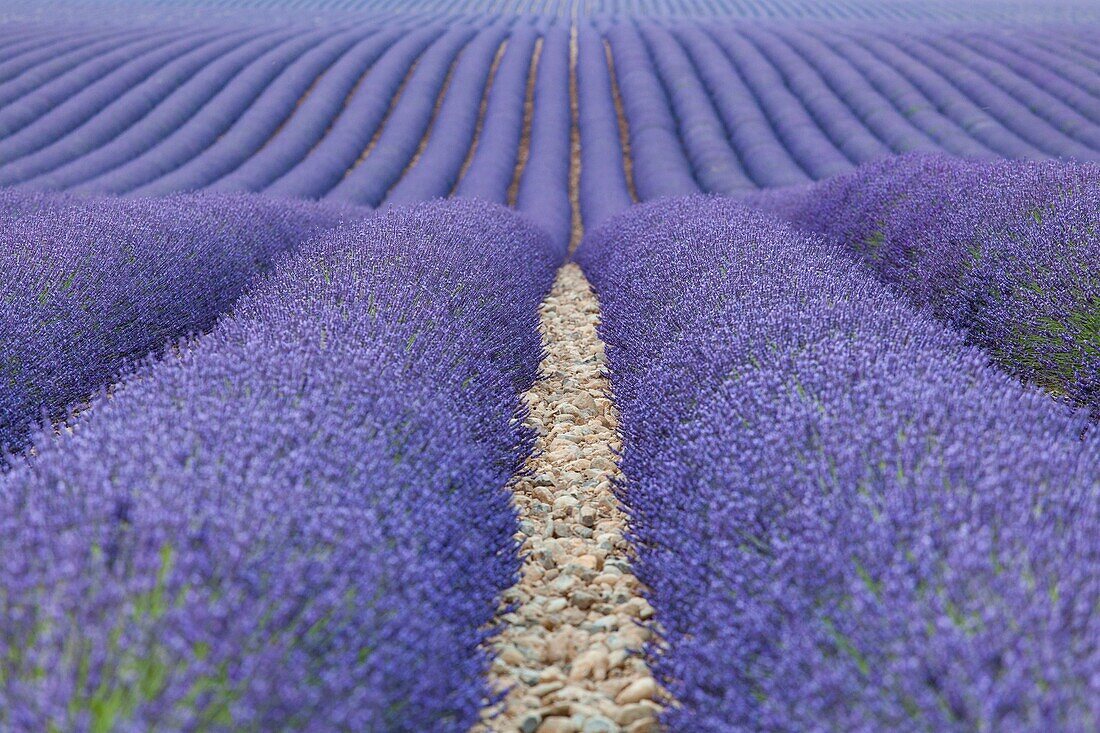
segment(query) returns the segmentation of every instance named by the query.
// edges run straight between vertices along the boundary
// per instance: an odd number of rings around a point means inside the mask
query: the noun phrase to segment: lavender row
[[[445,31],[438,42],[432,45],[409,71],[400,94],[392,99],[386,120],[370,148],[343,173],[341,178],[323,197],[337,201],[372,206],[381,204],[388,190],[401,179],[424,139],[460,59],[469,57],[466,51],[491,55],[489,46],[494,52],[500,40],[495,27],[482,28],[459,26]]]
[[[912,731],[1091,730],[1100,718],[1096,607],[1100,600],[1100,444],[1081,415],[989,367],[983,353],[882,285],[838,244],[801,232],[727,199],[692,197],[649,204],[618,216],[583,244],[578,257],[599,295],[612,382],[624,439],[622,496],[630,513],[639,576],[649,588],[664,639],[650,651],[653,668],[676,702],[664,719],[671,731],[792,730]]]
[[[65,409],[105,386],[131,363],[185,335],[207,330],[233,303],[249,282],[277,256],[345,220],[361,217],[356,211],[242,195],[193,194],[161,199],[78,199],[64,196],[7,191],[0,194],[4,241],[0,253],[0,297],[5,305],[0,320],[0,375],[0,443],[12,451],[24,448],[30,430],[44,418],[55,420],[64,417]]]
[[[443,21],[400,15],[364,23],[358,16],[331,15],[313,24],[277,22],[278,14],[262,23],[199,24],[46,34],[48,54],[11,38],[19,26],[0,31],[17,53],[0,64],[0,184],[89,193],[156,195],[185,190],[249,191],[371,205],[399,204],[457,193],[467,169],[476,176],[462,194],[508,198],[520,166],[521,120],[561,112],[525,109],[534,50],[560,30],[578,30],[575,76],[579,98],[584,198],[591,225],[630,202],[701,190],[729,194],[823,179],[895,153],[942,151],[967,157],[1094,160],[1100,153],[1100,87],[1090,76],[1100,65],[1081,28],[994,28],[987,24],[905,27],[889,23],[774,24],[671,18],[632,19],[603,14],[557,24],[509,15],[458,15]],[[484,124],[490,124],[490,148],[475,162]]]
[[[169,42],[185,35],[181,33],[169,34],[162,29],[139,27],[126,32],[87,31],[83,33],[64,36],[56,40],[43,40],[41,47],[5,59],[2,69],[7,74],[0,88],[0,99],[7,105],[19,98],[25,102],[21,109],[6,109],[0,117],[0,123],[8,132],[20,129],[28,121],[89,83],[95,81],[121,64],[125,57],[110,53],[121,48],[136,54],[148,48],[151,42]]]
[[[565,26],[558,24],[550,27],[543,38],[532,96],[532,106],[528,161],[522,172],[517,191],[516,208],[542,227],[554,241],[564,247],[571,240],[573,211],[570,199],[571,133],[573,127],[570,82],[570,34]]]
[[[181,86],[201,75],[208,78],[217,70],[227,67],[230,74],[236,71],[261,49],[269,48],[277,42],[278,36],[271,33],[237,33],[204,45],[166,65],[123,94],[117,95],[99,112],[83,120],[71,131],[56,131],[52,139],[32,153],[21,156],[0,171],[0,184],[25,181],[39,184],[43,175],[74,160],[73,151],[78,150],[85,153],[75,158],[77,162],[107,145],[124,131],[131,131],[123,138],[131,147],[137,143],[132,127],[152,114],[162,116],[170,110],[175,111],[176,105],[169,101]],[[199,105],[215,93],[218,81],[224,82],[224,78],[215,81],[197,101]],[[160,128],[158,135],[165,133],[168,128]]]
[[[540,355],[537,307],[564,252],[518,215],[483,203],[451,202],[394,210],[312,242],[282,262],[209,335],[179,346],[178,354],[145,366],[107,399],[97,400],[66,436],[38,435],[35,459],[14,468],[0,483],[0,726],[12,730],[314,730],[467,731],[486,700],[487,638],[499,595],[517,576],[516,521],[504,486],[530,449],[533,435],[521,425],[521,394],[534,379]]]
[[[696,64],[700,59],[691,55],[685,45],[677,42],[671,31],[655,24],[645,24],[640,28],[663,86],[669,96],[674,116],[683,122],[678,133],[682,139],[695,176],[705,190],[727,193],[756,188],[746,168],[753,163],[742,159],[736,148],[744,131],[735,124],[728,126],[723,114],[730,111],[758,116],[760,112],[755,105],[747,108],[737,103],[729,105],[729,93],[743,92],[738,72],[722,60],[716,76],[713,67],[705,66],[705,61],[714,59],[706,54],[716,50],[708,46],[699,49],[705,59],[703,64]]]
[[[616,213],[629,207],[634,200],[633,181],[627,177],[628,158],[625,154],[620,113],[616,106],[614,80],[609,63],[609,55],[599,30],[585,23],[576,30],[576,57],[575,78],[577,105],[577,125],[580,142],[580,165],[579,202],[584,228],[594,229]]]
[[[962,330],[1011,374],[1100,412],[1100,237],[1097,233],[1095,214],[1100,206],[1100,169],[1094,165],[1053,162],[970,162],[939,156],[916,155],[886,160],[813,187],[759,194],[754,201],[802,227],[835,238],[867,262],[880,278],[947,323]]]
[[[79,146],[81,154],[73,156],[74,136],[92,134],[100,128],[113,126],[110,108],[67,137],[57,140],[34,155],[15,162],[7,170],[6,177],[16,181],[26,166],[37,172],[25,182],[28,187],[57,190],[77,187],[126,164],[157,147],[169,171],[172,163],[171,143],[158,148],[165,140],[183,138],[192,134],[182,130],[201,130],[210,124],[211,112],[203,111],[209,105],[216,110],[232,92],[224,91],[237,75],[244,73],[255,62],[271,59],[268,55],[280,44],[289,42],[291,33],[261,34],[243,43],[204,67],[185,82],[180,84],[156,107],[120,134],[104,141]],[[202,142],[191,149],[201,150]]]
[[[697,25],[686,24],[676,32],[676,39],[669,39],[656,28],[649,33],[658,57],[675,57],[681,70],[677,86],[686,87],[696,73],[711,101],[714,111],[720,120],[731,148],[729,152],[722,151],[718,140],[712,144],[720,150],[721,156],[704,153],[696,165],[719,162],[726,179],[707,184],[710,191],[730,194],[757,186],[789,185],[810,180],[808,174],[780,139],[775,126],[758,102],[743,73],[722,50],[710,35]],[[705,115],[706,104],[698,101],[695,105]],[[716,127],[714,119],[708,119],[706,125]],[[696,113],[687,118],[701,119],[701,113]],[[702,100],[704,93],[698,90],[694,95]],[[680,40],[680,50],[672,40]],[[714,137],[722,138],[721,129]],[[691,140],[685,128],[685,139]],[[672,85],[673,77],[665,82]]]
[[[946,152],[969,157],[1001,157],[1011,152],[1001,148],[995,150],[996,141],[991,141],[982,129],[989,126],[982,118],[961,124],[950,116],[950,107],[930,98],[908,77],[895,67],[883,62],[865,48],[842,36],[807,33],[808,43],[821,44],[820,52],[834,55],[868,81],[887,103],[879,105],[885,109],[892,108],[931,138]]]
[[[263,145],[231,172],[218,179],[208,187],[216,191],[261,191],[288,171],[317,145],[336,119],[345,111],[350,94],[356,89],[366,69],[378,62],[410,30],[403,26],[390,24],[357,43],[337,60],[311,87],[295,109]]]
[[[884,3],[871,0],[660,0],[461,0],[262,0],[153,0],[134,1],[46,0],[30,8],[12,0],[6,0],[0,7],[15,5],[16,17],[37,18],[61,8],[66,10],[90,8],[99,13],[121,9],[130,15],[140,12],[157,18],[190,17],[198,7],[247,17],[262,12],[264,17],[284,15],[297,19],[304,13],[404,14],[413,9],[436,17],[478,14],[497,14],[550,17],[563,20],[577,17],[598,16],[626,17],[719,18],[820,21],[898,21],[910,23],[976,21],[1012,24],[1062,22],[1095,22],[1098,18],[1095,7],[1086,0],[1054,0],[1040,6],[1000,0],[990,0],[963,5],[947,0],[924,0],[902,3]]]
[[[86,68],[52,84],[39,87],[19,100],[18,104],[6,106],[0,113],[0,161],[7,163],[20,156],[32,153],[68,132],[157,70],[200,47],[203,43],[227,35],[225,31],[212,33],[193,28],[182,32],[151,34],[140,42],[113,49],[97,57],[96,63],[87,65],[96,71],[107,68],[112,70],[100,78],[93,78]]]
[[[603,29],[614,65],[623,108],[622,113],[628,128],[634,180],[639,199],[644,201],[665,196],[686,195],[700,191],[677,133],[676,120],[665,88],[656,76],[648,49],[633,24],[617,23]],[[675,110],[677,116],[684,117],[680,110]]]
[[[238,74],[208,103],[184,124],[162,131],[162,137],[153,146],[143,150],[108,170],[75,186],[72,190],[88,193],[126,193],[140,189],[196,159],[230,129],[236,119],[245,114],[267,88],[289,70],[305,67],[316,75],[334,61],[335,55],[347,45],[339,33],[334,39],[325,31],[316,30],[305,33],[297,33],[265,53]]]
[[[446,88],[440,92],[440,98],[429,127],[424,131],[420,146],[398,181],[385,194],[384,202],[389,205],[398,205],[447,196],[454,188],[458,180],[468,153],[475,143],[475,137],[495,60],[510,37],[509,23],[497,22],[478,35],[462,53],[450,73]]]
[[[319,42],[303,48],[303,52],[275,76],[263,73],[254,90],[249,90],[247,105],[230,126],[200,148],[178,167],[163,171],[159,177],[131,190],[137,195],[163,195],[174,191],[200,189],[233,171],[257,151],[266,145],[278,129],[286,123],[304,98],[309,95],[315,83],[344,55],[374,29],[367,25],[348,30],[334,29]],[[224,107],[219,111],[226,115]]]
[[[490,84],[484,93],[478,126],[457,185],[452,187],[454,194],[504,204],[515,203],[508,199],[516,194],[512,190],[520,160],[520,149],[525,143],[530,154],[530,137],[534,104],[534,90],[542,47],[539,28],[533,24],[522,24],[509,34]]]
[[[803,59],[821,79],[831,93],[835,93],[866,127],[894,152],[932,152],[940,150],[969,157],[993,157],[993,152],[973,140],[960,128],[952,128],[932,105],[922,104],[917,93],[888,68],[877,66],[861,67],[859,57],[848,58],[817,37],[801,29],[774,29],[760,40],[786,54],[783,45]]]
[[[470,32],[466,27],[451,28],[448,35],[439,24],[426,24],[403,35],[357,80],[353,95],[346,97],[339,114],[334,120],[317,120],[319,129],[306,157],[297,161],[263,190],[274,195],[320,198],[334,188],[360,159],[382,127],[393,100],[405,81],[410,69],[427,50],[449,42],[448,38]]]
[[[0,86],[0,102],[6,104],[53,80],[86,60],[94,58],[108,48],[122,44],[148,33],[148,29],[132,28],[123,30],[59,34],[29,34],[29,40],[21,44],[11,43],[6,47],[3,60],[0,64],[0,77],[6,80]],[[24,39],[27,35],[17,27],[7,38],[12,39]]]
[[[1066,109],[1057,99],[1043,90],[1018,78],[1016,74],[1005,75],[1004,71],[981,56],[967,53],[957,54],[945,49],[934,39],[928,44],[888,34],[885,38],[893,42],[897,49],[948,79],[953,86],[965,94],[975,105],[991,114],[1008,129],[1046,154],[1083,160],[1096,160],[1098,155],[1092,146],[1096,144],[1098,132],[1095,124]]]

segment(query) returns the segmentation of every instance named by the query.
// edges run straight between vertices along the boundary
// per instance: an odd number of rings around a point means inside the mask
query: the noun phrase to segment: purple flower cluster
[[[1100,206],[1100,166],[1060,161],[968,161],[936,155],[914,155],[888,159],[818,185],[758,194],[751,201],[807,229],[841,240],[866,261],[880,278],[947,323],[962,330],[1012,374],[1100,413],[1100,234],[1097,229]]]
[[[540,51],[532,93],[532,111],[530,123],[529,157],[520,179],[515,205],[518,209],[548,232],[556,243],[566,246],[571,239],[572,215],[569,191],[571,131],[570,82],[570,34],[564,24],[554,24],[546,31]],[[464,194],[460,185],[459,194]]]
[[[0,482],[0,723],[4,730],[246,730],[467,731],[487,697],[485,641],[499,595],[516,577],[515,517],[504,487],[531,448],[532,436],[521,424],[521,392],[533,381],[541,352],[537,308],[564,253],[536,228],[500,206],[454,201],[395,210],[315,240],[284,260],[208,335],[179,345],[178,353],[147,364],[74,423],[70,436],[37,435],[35,459],[15,466]]]
[[[605,340],[624,441],[623,470],[640,577],[649,587],[665,643],[652,650],[656,673],[677,702],[664,716],[672,731],[791,730],[901,731],[1094,730],[1100,714],[1100,440],[1082,433],[1088,419],[987,365],[987,355],[883,285],[837,243],[805,233],[732,201],[696,196],[648,204],[616,217],[583,244],[578,255],[601,300]]]
[[[128,364],[180,337],[208,330],[273,258],[344,221],[364,215],[356,210],[240,195],[191,194],[161,199],[82,199],[9,190],[0,194],[3,229],[0,256],[0,402],[0,443],[14,451],[24,447],[31,427],[43,418],[56,419],[71,405],[111,382]]]
[[[293,10],[190,16],[181,7],[173,23],[141,13],[131,0],[124,18],[99,6],[95,18],[80,12],[58,27],[33,19],[45,10],[0,12],[0,185],[101,194],[150,196],[203,189],[342,201],[374,207],[400,205],[456,194],[500,202],[523,199],[513,184],[521,177],[537,183],[549,202],[534,209],[558,232],[571,174],[580,173],[579,208],[590,229],[635,201],[704,191],[731,195],[827,178],[894,154],[938,151],[965,157],[1100,160],[1100,88],[1090,26],[1084,22],[993,25],[993,2],[974,22],[920,23],[917,9],[844,13],[832,0],[781,0],[754,4],[686,0],[675,13],[638,0],[588,3],[577,12],[540,0],[522,12],[457,12],[465,0],[429,0],[413,13],[396,0],[369,0],[376,12],[368,16],[336,9],[306,18]],[[765,22],[764,18],[802,15],[877,22]],[[580,142],[578,170],[569,171],[573,116]],[[1047,2],[1040,13],[1052,19],[1059,14]],[[956,20],[968,14],[939,6]]]

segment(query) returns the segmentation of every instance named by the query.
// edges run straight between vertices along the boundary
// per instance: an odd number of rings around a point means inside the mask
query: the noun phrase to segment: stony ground
[[[495,686],[511,689],[503,705],[488,712],[485,730],[533,733],[651,733],[658,730],[656,719],[658,690],[639,652],[650,634],[643,624],[653,613],[629,568],[630,551],[623,535],[625,518],[612,491],[612,480],[618,475],[616,420],[605,375],[603,345],[595,333],[600,308],[579,267],[571,263],[563,268],[542,310],[543,337],[549,353],[541,365],[541,378],[527,395],[531,411],[529,422],[540,438],[527,467],[530,474],[514,484],[515,502],[520,512],[522,551],[526,556],[522,579],[504,598],[519,607],[501,618],[505,628],[496,642],[499,656],[491,670]]]

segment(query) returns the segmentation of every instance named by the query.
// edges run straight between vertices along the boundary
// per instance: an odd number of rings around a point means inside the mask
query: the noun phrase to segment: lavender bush
[[[84,152],[96,149],[114,139],[163,103],[181,85],[189,81],[198,73],[241,47],[271,35],[254,32],[248,33],[239,32],[203,44],[194,50],[162,66],[145,79],[117,97],[96,114],[92,115],[67,134],[56,134],[50,142],[33,153],[8,163],[0,173],[0,185],[29,180],[53,167],[68,161],[75,151]]]
[[[341,174],[339,181],[323,196],[331,200],[360,205],[377,206],[382,202],[387,191],[400,180],[413,159],[430,126],[441,93],[458,59],[480,39],[494,34],[495,28],[456,24],[447,29],[434,44],[425,51],[414,67],[410,67],[400,95],[391,100],[385,124],[371,149],[365,149],[352,166]],[[486,20],[480,26],[488,25]]]
[[[694,197],[645,205],[615,218],[583,244],[578,256],[601,298],[605,339],[624,442],[624,499],[630,511],[640,578],[648,585],[666,643],[653,650],[655,671],[678,703],[664,713],[671,731],[791,730],[910,731],[1039,730],[1089,731],[1100,721],[1100,653],[1098,649],[1100,588],[1100,443],[1093,434],[1080,438],[1087,419],[986,365],[986,355],[879,283],[839,245],[798,231],[729,200]]]
[[[216,191],[260,191],[305,157],[338,120],[351,93],[357,86],[366,69],[370,68],[400,39],[409,33],[409,29],[402,24],[393,23],[388,25],[365,38],[343,55],[317,80],[316,84],[290,117],[263,146],[231,173],[226,175],[209,187]]]
[[[70,188],[81,193],[128,193],[148,184],[186,164],[215,143],[285,70],[300,64],[310,64],[317,75],[327,62],[307,53],[311,48],[324,42],[328,34],[317,29],[293,34],[257,58],[227,84],[187,122],[163,130],[155,145],[136,151],[109,169]]]
[[[517,525],[504,486],[531,447],[533,437],[521,425],[521,392],[532,383],[540,356],[537,308],[564,253],[534,227],[501,207],[459,201],[393,211],[310,243],[282,263],[207,336],[181,345],[178,354],[145,366],[107,399],[98,400],[67,436],[38,435],[36,460],[16,466],[0,483],[0,728],[14,730],[294,730],[467,731],[486,696],[484,643],[500,592],[514,581],[518,566],[513,535]]]
[[[0,254],[0,359],[0,443],[13,451],[24,447],[30,428],[44,417],[61,419],[67,407],[109,383],[129,362],[161,349],[168,341],[209,329],[272,258],[347,219],[362,216],[355,211],[241,195],[200,194],[159,199],[82,199],[8,191],[0,194],[0,215],[4,224]]]
[[[453,191],[454,195],[478,198],[495,203],[508,204],[519,161],[519,150],[523,142],[525,119],[529,111],[533,113],[534,84],[530,84],[531,110],[526,109],[533,64],[537,64],[536,55],[541,56],[540,31],[546,31],[533,23],[519,25],[509,33],[496,70],[482,103],[484,110],[480,129],[464,164],[465,169]]]
[[[568,30],[560,23],[547,29],[539,59],[534,90],[528,161],[522,172],[517,192],[516,207],[546,231],[557,245],[567,246],[571,238],[572,216],[569,190],[571,134],[570,73],[570,38]]]
[[[1012,374],[1095,411],[1100,410],[1100,244],[1095,213],[1100,209],[1100,167],[1066,162],[970,162],[939,156],[916,155],[882,161],[818,186],[759,194],[754,201],[803,227],[841,240],[868,262],[879,277],[946,322],[961,329]]]
[[[461,174],[467,154],[474,142],[482,103],[496,56],[509,37],[511,22],[497,22],[480,33],[462,52],[449,75],[449,81],[433,115],[430,127],[426,132],[419,153],[400,179],[385,195],[384,205],[403,205],[446,196],[453,190]]]

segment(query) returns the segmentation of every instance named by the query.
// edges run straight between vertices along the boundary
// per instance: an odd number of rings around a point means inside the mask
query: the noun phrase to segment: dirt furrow
[[[511,688],[503,704],[486,711],[485,730],[533,733],[649,733],[656,731],[657,689],[640,653],[649,633],[644,623],[653,613],[630,569],[630,549],[624,537],[625,518],[611,487],[617,475],[617,419],[609,394],[603,347],[596,333],[600,307],[579,267],[570,263],[560,271],[552,292],[542,306],[542,330],[548,353],[540,367],[540,379],[526,395],[530,410],[529,423],[540,435],[527,474],[514,484],[515,502],[520,513],[522,552],[526,555],[521,582],[506,594],[504,601],[517,607],[502,617],[503,630],[496,642],[498,657],[491,671],[497,689]]]

